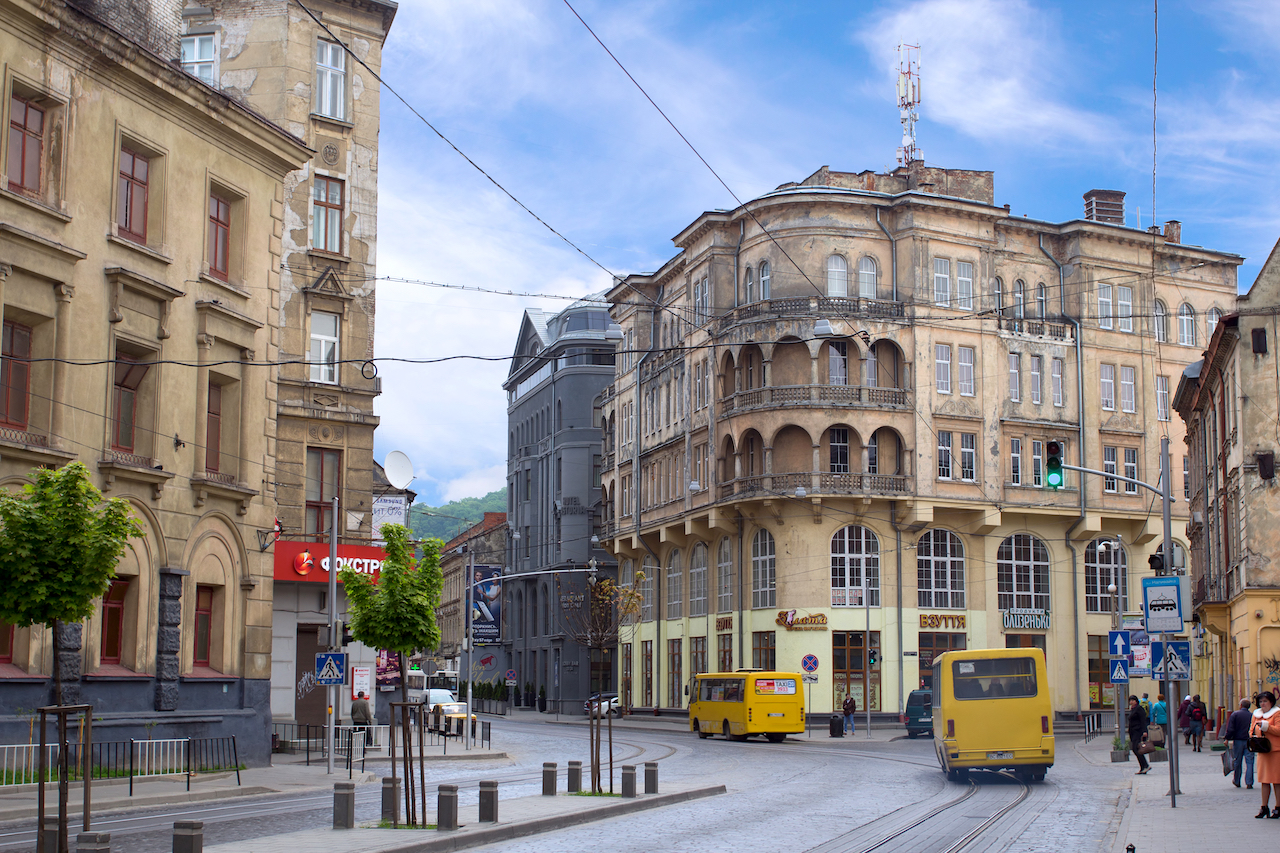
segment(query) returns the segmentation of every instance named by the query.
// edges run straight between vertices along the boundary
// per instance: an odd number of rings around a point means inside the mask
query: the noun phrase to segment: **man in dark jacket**
[[[852,694],[848,694],[842,705],[842,710],[844,715],[845,729],[851,734],[855,734],[855,716],[857,708],[855,699]]]
[[[1140,704],[1136,695],[1130,695],[1129,700],[1129,709],[1127,719],[1127,730],[1131,748],[1136,756],[1140,767],[1137,775],[1142,775],[1148,772],[1149,766],[1146,757],[1138,750],[1147,736],[1148,720],[1147,714]]]
[[[1249,698],[1242,698],[1240,702],[1239,708],[1230,715],[1223,731],[1223,740],[1231,743],[1234,769],[1233,782],[1234,787],[1241,787],[1241,772],[1243,766],[1246,787],[1252,789],[1254,777],[1254,753],[1247,751],[1247,739],[1252,716],[1249,709],[1251,704]]]

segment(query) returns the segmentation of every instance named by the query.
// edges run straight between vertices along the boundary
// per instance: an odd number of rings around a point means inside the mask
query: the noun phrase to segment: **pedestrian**
[[[1252,717],[1250,710],[1251,701],[1247,698],[1241,698],[1238,710],[1230,715],[1223,732],[1223,740],[1230,742],[1233,758],[1233,785],[1237,788],[1241,787],[1242,769],[1246,788],[1253,789],[1255,759],[1254,753],[1247,751],[1247,739]]]
[[[1261,811],[1254,817],[1261,818],[1280,818],[1280,718],[1276,717],[1275,696],[1271,691],[1262,691],[1257,698],[1259,707],[1253,714],[1249,731],[1249,737],[1266,737],[1270,743],[1271,751],[1257,754],[1257,779],[1260,784],[1262,799]],[[1276,785],[1277,805],[1269,810],[1272,787]]]
[[[1199,694],[1192,696],[1192,702],[1188,709],[1193,747],[1195,752],[1201,752],[1205,729],[1208,719],[1208,711]]]
[[[1186,695],[1179,707],[1177,716],[1179,728],[1184,736],[1184,741],[1185,745],[1191,745],[1190,721],[1189,710],[1191,703],[1191,695]]]
[[[1151,710],[1151,704],[1148,693],[1143,692],[1140,703],[1150,718]]]
[[[1131,749],[1137,757],[1140,768],[1136,775],[1145,775],[1150,768],[1145,755],[1138,749],[1147,738],[1148,718],[1147,713],[1142,707],[1136,695],[1130,695],[1127,719],[1127,728]]]
[[[352,702],[351,709],[351,714],[353,725],[353,732],[363,732],[366,746],[370,743],[370,727],[373,722],[373,716],[370,704],[363,691],[359,691],[357,699]]]
[[[1152,723],[1167,727],[1168,723],[1168,707],[1164,693],[1159,693],[1156,702],[1152,704],[1150,718]]]
[[[851,734],[855,734],[855,717],[857,708],[855,699],[852,694],[846,696],[842,705],[842,709],[844,716],[845,729]]]

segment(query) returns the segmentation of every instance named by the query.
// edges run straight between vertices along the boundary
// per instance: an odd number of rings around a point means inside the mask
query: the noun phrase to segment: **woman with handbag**
[[[1142,707],[1136,695],[1130,695],[1127,722],[1128,735],[1131,748],[1137,758],[1140,768],[1136,775],[1145,775],[1150,768],[1144,753],[1141,751],[1147,734],[1148,720],[1147,713]],[[1278,793],[1278,801],[1280,801],[1280,793]],[[1280,725],[1276,728],[1280,731]]]
[[[1259,708],[1254,712],[1246,747],[1257,755],[1257,779],[1260,784],[1262,799],[1262,807],[1256,818],[1280,818],[1280,717],[1276,716],[1277,712],[1275,695],[1269,691],[1263,691],[1258,697]],[[1270,807],[1272,786],[1276,786],[1277,802],[1275,808]]]

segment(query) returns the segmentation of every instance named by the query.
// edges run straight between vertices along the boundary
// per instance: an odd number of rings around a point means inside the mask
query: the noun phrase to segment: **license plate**
[[[1013,758],[1013,752],[1009,751],[996,751],[987,753],[987,758],[991,760],[1004,760]]]
[[[772,713],[772,712],[767,715],[770,717],[783,717],[786,715],[783,713]]]

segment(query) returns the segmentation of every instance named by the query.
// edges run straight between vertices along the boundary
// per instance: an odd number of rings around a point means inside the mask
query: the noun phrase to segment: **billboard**
[[[273,580],[328,583],[329,546],[327,542],[281,541],[275,543]],[[338,570],[349,567],[359,573],[372,575],[376,582],[386,553],[377,547],[338,544]]]
[[[502,568],[497,566],[473,566],[471,578],[469,582],[473,583],[471,615],[472,637],[476,645],[497,644],[501,642],[501,628]]]
[[[372,526],[375,538],[374,545],[384,545],[385,541],[381,539],[381,529],[384,524],[391,523],[406,525],[408,504],[406,495],[389,495],[374,498],[372,506]]]
[[[376,682],[380,690],[390,690],[401,685],[400,660],[400,654],[395,651],[381,649],[377,651],[376,666]]]

